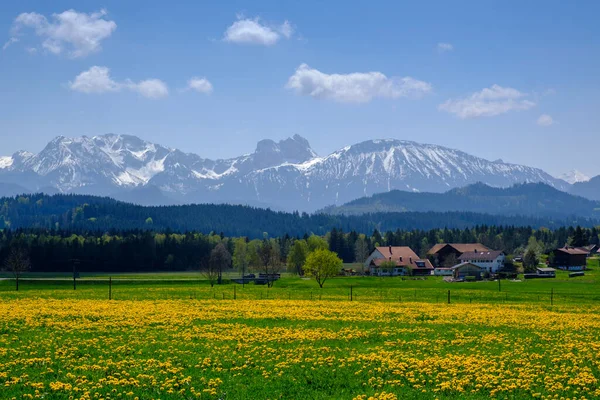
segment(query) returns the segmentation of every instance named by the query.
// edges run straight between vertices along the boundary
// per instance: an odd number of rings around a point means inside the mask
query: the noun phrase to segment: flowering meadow
[[[600,397],[600,306],[497,304],[454,304],[290,300],[213,300],[209,299],[141,300],[57,299],[26,296],[5,298],[0,303],[0,395],[1,399],[267,399],[469,399],[490,398],[591,399]]]

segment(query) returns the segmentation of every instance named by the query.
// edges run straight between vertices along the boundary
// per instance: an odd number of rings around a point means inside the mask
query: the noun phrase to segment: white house
[[[496,273],[504,267],[505,259],[505,254],[501,251],[485,251],[483,252],[467,252],[462,254],[458,259],[463,263],[470,263],[477,266],[481,267],[484,271],[492,273]]]

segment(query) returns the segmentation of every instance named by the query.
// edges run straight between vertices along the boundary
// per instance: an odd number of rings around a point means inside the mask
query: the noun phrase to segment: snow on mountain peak
[[[0,157],[0,169],[4,169],[8,168],[12,166],[14,161],[13,158],[14,157],[6,156],[2,156],[4,157]]]
[[[38,154],[16,153],[11,157],[0,157],[0,182],[10,174],[15,180],[27,178],[31,190],[52,186],[63,192],[82,192],[106,195],[137,187],[154,186],[181,202],[225,202],[272,205],[282,209],[312,211],[334,203],[340,204],[362,196],[397,189],[403,190],[439,192],[481,181],[492,186],[507,186],[523,182],[543,182],[564,190],[566,184],[535,168],[485,160],[460,151],[441,146],[394,139],[369,140],[349,146],[322,157],[317,156],[306,139],[298,135],[276,142],[269,139],[258,141],[255,152],[231,159],[213,160],[148,142],[131,135],[106,134],[101,136],[70,138],[60,136],[54,139]]]
[[[586,182],[590,180],[591,178],[583,173],[575,169],[574,169],[559,176],[558,178],[563,180],[571,184],[577,183],[580,182]]]

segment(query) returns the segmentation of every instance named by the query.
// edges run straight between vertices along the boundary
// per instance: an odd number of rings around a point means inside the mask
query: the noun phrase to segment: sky
[[[598,139],[600,135],[600,26],[597,22],[600,2],[520,1],[403,2],[291,1],[200,1],[35,1],[5,2],[0,9],[0,155],[9,155],[18,150],[39,151],[55,136],[90,136],[108,133],[128,134],[210,158],[228,158],[253,151],[257,141],[267,138],[278,140],[297,134],[307,138],[316,152],[322,156],[350,144],[370,139],[392,138],[444,145],[481,157],[543,168],[555,176],[575,168],[591,176],[600,174]]]

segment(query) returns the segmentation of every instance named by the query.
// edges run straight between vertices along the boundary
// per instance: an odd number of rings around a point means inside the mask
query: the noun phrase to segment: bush
[[[472,282],[477,280],[476,276],[466,276],[465,279],[465,281]]]

